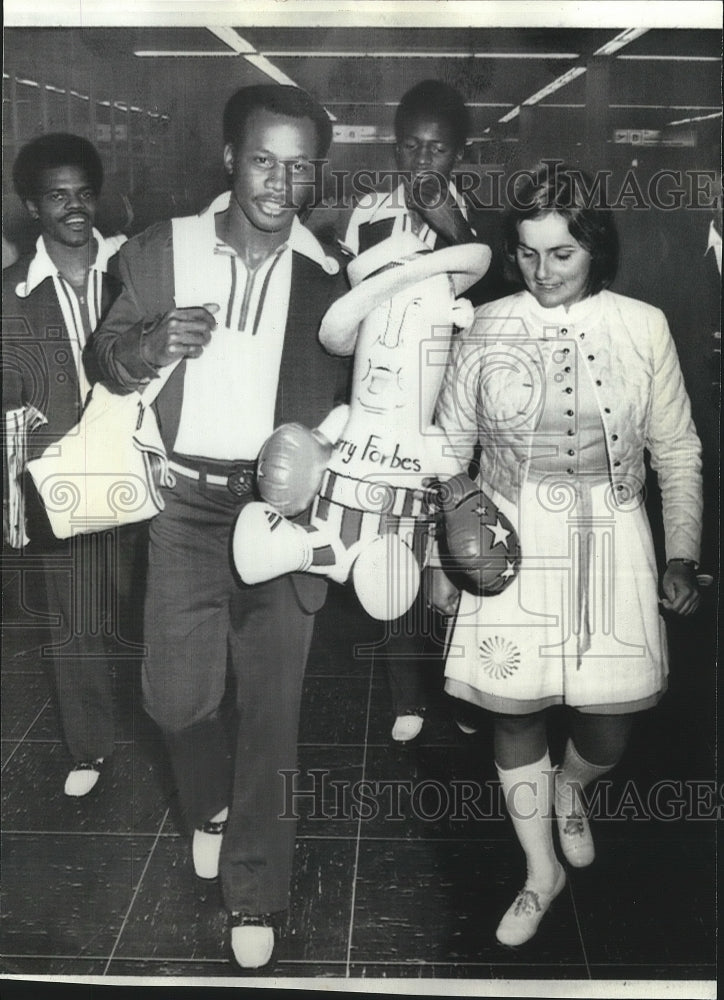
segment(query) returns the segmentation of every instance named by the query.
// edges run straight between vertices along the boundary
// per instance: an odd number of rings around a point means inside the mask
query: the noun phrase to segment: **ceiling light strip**
[[[613,38],[595,50],[594,55],[611,55],[647,32],[648,28],[628,28],[621,32]]]
[[[207,57],[211,58],[230,57],[237,57],[240,53],[232,51],[201,51],[187,50],[183,51],[179,50],[134,50],[133,55],[137,57],[146,58],[162,58],[166,57],[171,58],[200,58]]]
[[[639,61],[672,61],[695,62],[706,62],[719,63],[722,59],[717,56],[668,55],[660,54],[643,55],[635,54],[617,55],[618,60]]]
[[[586,72],[586,66],[573,67],[536,93],[521,103],[526,106],[535,105],[545,97],[555,92]],[[648,29],[629,28],[619,33],[602,46],[595,50],[594,55],[606,55],[618,50],[643,34]],[[520,105],[499,119],[499,123],[504,124],[516,118],[520,112]]]
[[[257,49],[248,41],[238,34],[234,28],[221,26],[222,27],[208,27],[207,30],[229,47],[237,54],[248,54],[253,55],[257,53]]]
[[[477,59],[553,60],[578,59],[581,54],[572,52],[548,53],[495,52],[489,53],[448,51],[376,51],[352,50],[348,51],[294,50],[265,50],[264,54],[269,57],[277,58],[430,58]]]
[[[722,111],[718,111],[711,114],[696,116],[667,123],[667,127],[693,123],[701,121],[711,120],[722,117]]]

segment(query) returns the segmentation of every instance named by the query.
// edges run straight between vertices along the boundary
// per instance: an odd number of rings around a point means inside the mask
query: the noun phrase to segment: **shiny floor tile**
[[[63,787],[71,762],[64,747],[60,743],[31,742],[25,741],[16,752],[3,774],[1,794],[2,828],[4,832],[39,832],[46,831],[76,833],[157,833],[164,816],[168,792],[161,783],[163,771],[158,762],[158,744],[138,741],[132,744],[119,744],[106,763],[96,787],[85,797],[74,798],[64,795]]]
[[[358,861],[351,957],[355,961],[399,962],[401,955],[408,961],[455,964],[504,962],[513,951],[498,944],[495,938],[496,925],[522,885],[526,874],[514,845],[507,846],[497,842],[409,841],[361,841]],[[525,946],[526,962],[586,963],[569,891],[564,890],[544,919],[535,938]]]
[[[299,743],[304,744],[339,746],[353,744],[364,745],[367,722],[369,687],[369,678],[352,676],[345,678],[343,682],[336,678],[307,675],[304,682],[299,734]]]
[[[33,674],[3,672],[0,676],[0,694],[1,730],[3,739],[18,738],[25,736],[51,701],[52,693],[48,681],[43,673]]]
[[[2,953],[6,961],[37,955],[43,959],[60,958],[70,963],[73,959],[96,960],[110,955],[154,844],[154,837],[92,836],[81,834],[2,834],[3,875],[2,890]]]

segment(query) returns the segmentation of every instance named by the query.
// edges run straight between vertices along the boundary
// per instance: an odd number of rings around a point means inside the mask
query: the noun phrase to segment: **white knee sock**
[[[581,792],[592,782],[610,771],[614,764],[604,766],[591,764],[580,756],[572,740],[569,738],[567,743],[556,786],[556,812],[560,815],[569,815],[575,812],[583,813],[585,810]]]
[[[543,892],[551,891],[557,880],[560,868],[553,846],[552,821],[553,770],[548,753],[537,762],[507,770],[497,768],[509,812],[518,838],[526,857],[529,886]]]

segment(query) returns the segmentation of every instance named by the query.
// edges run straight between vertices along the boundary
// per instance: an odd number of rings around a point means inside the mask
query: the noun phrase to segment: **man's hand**
[[[674,561],[668,564],[663,578],[662,587],[665,596],[660,603],[666,609],[685,616],[694,612],[698,607],[701,599],[694,568],[678,561]]]
[[[170,310],[152,327],[143,334],[140,347],[141,356],[146,363],[158,368],[171,364],[183,357],[195,358],[199,357],[210,340],[212,331],[217,324],[213,314],[219,311],[219,304],[211,303],[200,307],[190,307]]]
[[[461,208],[449,190],[441,191],[441,176],[434,174],[423,175],[414,179],[411,192],[411,207],[415,209],[423,220],[439,235],[452,244],[456,244],[479,241],[463,216]]]

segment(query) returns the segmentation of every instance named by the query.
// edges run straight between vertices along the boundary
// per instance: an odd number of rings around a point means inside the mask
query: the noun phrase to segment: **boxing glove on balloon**
[[[293,517],[308,507],[317,492],[332,451],[332,444],[318,431],[309,429],[299,423],[290,423],[279,426],[263,445],[259,457],[257,469],[257,482],[260,494],[265,501],[271,504],[284,516]]]
[[[520,549],[517,534],[511,522],[487,495],[466,475],[459,475],[438,485],[439,506],[442,512],[443,535],[440,541],[445,567],[451,574],[459,576],[464,588],[480,594],[496,594],[502,592],[516,577],[520,561]]]

